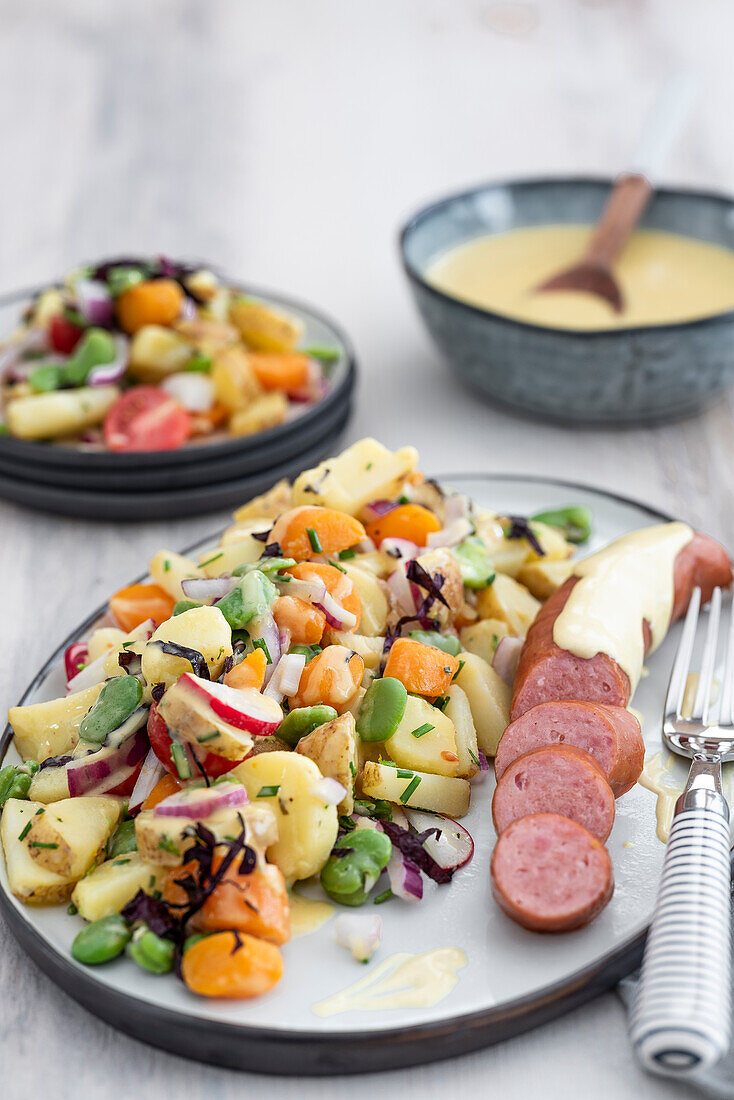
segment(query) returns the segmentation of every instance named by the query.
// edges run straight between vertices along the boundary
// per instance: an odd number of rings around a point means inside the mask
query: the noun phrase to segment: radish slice
[[[235,587],[238,579],[230,576],[213,578],[187,578],[181,581],[181,588],[184,594],[188,599],[205,601],[222,599]]]
[[[222,683],[206,681],[189,673],[184,673],[177,682],[179,689],[187,692],[208,704],[214,714],[233,727],[258,736],[267,736],[275,732],[283,719],[281,708],[273,699],[261,694],[253,688],[236,689]]]
[[[113,304],[111,296],[106,284],[97,280],[80,278],[75,281],[74,289],[80,314],[91,325],[105,327],[109,326],[113,320]]]
[[[465,865],[472,857],[474,850],[474,842],[468,831],[453,819],[444,816],[407,808],[405,812],[411,825],[419,834],[431,829],[440,829],[440,837],[433,835],[423,840],[423,847],[442,869],[457,869]]]
[[[146,731],[141,728],[119,746],[103,748],[79,758],[66,765],[66,770],[70,798],[82,795],[100,795],[112,790],[131,776],[148,751],[148,741]]]
[[[380,945],[382,933],[382,918],[375,914],[342,914],[336,918],[334,926],[336,937],[336,941],[339,945],[347,948],[358,962],[367,963]]]
[[[75,643],[66,648],[64,655],[64,660],[67,682],[71,680],[83,670],[80,666],[85,666],[88,662],[88,648],[86,643]]]
[[[230,782],[225,782],[209,787],[183,790],[171,795],[156,805],[154,809],[154,815],[160,817],[188,818],[194,820],[204,820],[217,811],[224,809],[242,807],[249,801],[246,789],[241,785]]]
[[[492,666],[503,681],[511,687],[516,673],[525,639],[521,637],[506,636],[500,639],[492,659]]]
[[[130,797],[128,807],[131,811],[141,805],[151,793],[166,770],[151,748],[143,763],[141,770]]]
[[[312,785],[310,792],[313,796],[328,805],[338,805],[346,796],[347,792],[345,787],[336,780],[330,777],[326,777]]]
[[[392,893],[403,900],[413,902],[422,900],[423,894],[423,880],[419,868],[398,849],[393,846],[393,853],[387,867],[387,872]]]

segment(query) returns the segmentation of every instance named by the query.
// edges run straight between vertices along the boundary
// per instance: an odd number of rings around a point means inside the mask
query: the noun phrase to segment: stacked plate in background
[[[291,478],[339,449],[339,438],[349,419],[357,369],[350,342],[337,326],[314,309],[271,293],[243,287],[245,293],[257,294],[299,318],[304,324],[303,346],[330,348],[335,356],[325,367],[330,387],[324,397],[315,404],[299,408],[283,425],[249,436],[223,437],[214,442],[193,442],[173,451],[114,453],[94,447],[31,442],[0,435],[0,497],[31,508],[69,516],[106,520],[152,520],[192,515],[239,505],[284,477]],[[4,299],[0,304],[1,332],[9,332],[30,296],[27,292]],[[12,308],[14,315],[5,325],[3,314]]]

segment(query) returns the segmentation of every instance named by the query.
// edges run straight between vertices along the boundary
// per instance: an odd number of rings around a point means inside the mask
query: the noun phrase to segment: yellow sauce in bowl
[[[481,237],[458,246],[435,259],[424,275],[429,284],[451,296],[481,308],[526,322],[560,329],[611,329],[677,323],[708,317],[734,309],[734,250],[665,231],[640,229],[634,232],[613,268],[625,299],[625,309],[618,315],[604,302],[590,294],[573,291],[536,292],[536,288],[554,274],[580,260],[593,228],[585,225],[544,225]]]

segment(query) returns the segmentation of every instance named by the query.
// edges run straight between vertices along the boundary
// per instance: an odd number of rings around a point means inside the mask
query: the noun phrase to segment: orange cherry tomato
[[[359,521],[343,512],[319,506],[303,506],[286,511],[278,518],[271,531],[270,540],[279,543],[285,555],[301,560],[309,560],[322,554],[333,554],[353,546],[365,537],[365,529]]]
[[[400,505],[366,525],[367,536],[379,546],[384,538],[402,538],[413,542],[420,547],[425,546],[428,534],[436,532],[441,529],[441,523],[432,511],[418,503]]]
[[[330,645],[308,663],[301,674],[298,692],[290,701],[291,708],[316,705],[322,703],[331,706],[339,713],[343,713],[349,706],[359,689],[364,672],[364,661],[359,655],[340,645]]]
[[[156,584],[135,584],[115,592],[109,602],[110,610],[122,630],[128,633],[151,617],[159,625],[171,617],[175,601],[166,591]]]
[[[326,617],[318,608],[297,597],[282,596],[275,600],[272,610],[275,621],[281,633],[287,631],[290,635],[291,643],[298,645],[310,645],[319,644],[326,626]]]
[[[261,995],[273,988],[282,977],[283,963],[280,951],[275,945],[245,933],[222,931],[197,941],[185,951],[182,961],[182,978],[191,991],[204,996],[245,999]]]
[[[392,677],[401,681],[409,692],[433,698],[442,695],[449,687],[454,676],[458,671],[460,663],[457,658],[433,646],[427,645],[412,639],[402,638],[396,640],[391,647],[384,673],[385,677]]]

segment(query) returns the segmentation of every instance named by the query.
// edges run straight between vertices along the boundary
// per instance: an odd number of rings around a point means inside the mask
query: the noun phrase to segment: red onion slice
[[[128,808],[132,810],[143,804],[164,774],[166,770],[151,747],[143,763],[141,770],[130,797]]]
[[[382,540],[381,545],[381,550],[394,557],[409,560],[418,556],[420,552],[420,547],[415,543],[405,539],[396,537],[389,537]]]
[[[127,339],[122,335],[113,337],[116,347],[116,356],[112,362],[98,365],[91,370],[85,383],[92,386],[113,384],[120,381],[124,376],[127,370],[129,359],[129,347]]]
[[[360,514],[364,519],[365,522],[370,522],[383,517],[398,507],[397,501],[385,499],[377,499],[370,502],[364,506]]]
[[[66,765],[66,770],[70,797],[98,795],[105,794],[130,777],[146,754],[149,746],[147,734],[144,728],[139,728],[133,735],[116,747],[112,748],[104,748],[81,757]]]
[[[193,820],[204,820],[219,810],[242,807],[250,801],[244,786],[230,782],[223,782],[207,788],[188,789],[177,792],[158,803],[154,809],[154,816],[159,817],[187,818]]]
[[[122,644],[118,647],[113,646],[84,668],[68,681],[66,686],[67,692],[78,692],[101,682],[107,678],[105,668],[106,662],[111,652],[117,649],[122,650]],[[152,619],[148,619],[126,635],[124,642],[129,643],[149,640],[156,629],[156,622]],[[126,649],[132,648],[127,644]]]
[[[200,601],[217,600],[227,595],[237,585],[237,578],[230,576],[212,578],[202,577],[186,578],[181,581],[181,587],[184,594],[188,599]]]
[[[403,900],[413,902],[422,900],[423,894],[423,880],[419,868],[398,849],[393,846],[393,853],[387,867],[387,872],[392,893]]]
[[[347,610],[333,597],[327,592],[322,601],[315,605],[318,609],[322,610],[326,617],[328,623],[333,629],[348,631],[353,630],[357,623],[357,619],[355,615]]]
[[[402,562],[388,577],[386,582],[396,610],[401,617],[408,615],[414,615],[416,611],[416,602],[411,584],[406,575],[404,566]]]
[[[506,636],[500,639],[492,659],[492,667],[506,684],[512,686],[519,662],[525,639],[520,637]]]
[[[345,787],[335,779],[330,777],[326,777],[312,785],[310,792],[313,796],[328,805],[338,805],[346,796],[347,792]]]
[[[439,829],[441,833],[440,837],[432,836],[423,841],[423,847],[440,867],[446,869],[457,869],[465,865],[472,857],[474,850],[473,838],[465,828],[453,819],[444,816],[412,809],[404,811],[411,825],[419,834],[431,829]]]
[[[3,381],[22,380],[26,373],[24,367],[20,367],[22,356],[28,351],[40,351],[46,349],[48,346],[45,332],[41,328],[31,327],[26,330],[21,337],[6,344],[0,352],[0,377]],[[39,364],[37,360],[28,360],[31,369]]]
[[[104,327],[111,326],[114,316],[112,299],[106,284],[98,280],[81,278],[76,280],[74,290],[79,311],[82,316],[90,325]]]
[[[347,948],[358,962],[367,963],[380,945],[383,925],[381,917],[375,914],[341,914],[336,919],[334,925],[336,941],[339,945]]]

